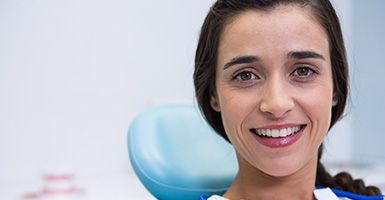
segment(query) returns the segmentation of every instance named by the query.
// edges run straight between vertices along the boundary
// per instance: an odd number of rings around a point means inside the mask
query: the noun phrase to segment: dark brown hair
[[[206,120],[216,132],[229,142],[230,142],[225,132],[220,113],[213,110],[210,104],[210,99],[215,93],[215,77],[217,61],[218,48],[222,31],[227,24],[237,15],[248,10],[258,10],[267,11],[272,10],[280,5],[287,4],[295,4],[304,7],[309,8],[320,24],[325,30],[328,36],[330,49],[334,92],[334,98],[338,102],[336,106],[332,107],[332,116],[329,129],[341,118],[345,110],[348,93],[348,65],[345,47],[339,20],[331,3],[327,0],[218,0],[211,8],[202,26],[195,57],[195,70],[193,74],[196,97],[201,110]],[[318,161],[316,181],[315,184],[365,195],[378,195],[382,192],[376,187],[370,186],[367,188],[362,180],[353,180],[349,173],[344,172],[340,173],[333,177],[326,170],[320,161],[323,149],[322,144],[318,152]]]

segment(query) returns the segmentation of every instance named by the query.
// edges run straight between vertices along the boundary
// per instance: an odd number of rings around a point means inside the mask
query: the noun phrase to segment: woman
[[[238,174],[224,197],[214,196],[208,199],[302,199],[323,199],[322,195],[333,195],[326,198],[337,198],[329,189],[317,190],[316,187],[332,188],[337,195],[357,199],[363,197],[352,193],[370,196],[374,196],[378,199],[383,199],[379,189],[372,186],[366,187],[362,180],[353,180],[349,174],[344,172],[332,177],[325,169],[320,161],[322,153],[322,142],[328,131],[341,117],[344,110],[348,93],[348,67],[340,25],[334,9],[328,0],[218,0],[209,11],[202,28],[196,53],[194,79],[196,95],[199,105],[207,121],[221,136],[232,144],[236,150],[239,168]]]

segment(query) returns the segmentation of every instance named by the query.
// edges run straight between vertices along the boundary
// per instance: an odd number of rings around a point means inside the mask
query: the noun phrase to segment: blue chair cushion
[[[132,167],[139,178],[148,191],[158,199],[163,200],[196,200],[203,194],[209,195],[216,194],[223,194],[227,189],[235,177],[237,170],[237,165],[234,148],[219,136],[209,127],[201,116],[197,108],[192,105],[164,105],[149,109],[137,116],[130,125],[128,133],[128,141],[129,155]]]

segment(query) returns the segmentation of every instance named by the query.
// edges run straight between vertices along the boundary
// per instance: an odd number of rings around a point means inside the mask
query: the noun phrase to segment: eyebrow
[[[226,69],[234,65],[241,64],[247,64],[255,62],[260,61],[260,58],[258,56],[250,55],[246,55],[244,56],[238,56],[233,58],[228,62],[224,65],[223,69]],[[292,51],[287,54],[287,57],[292,58],[299,59],[303,59],[312,58],[325,60],[325,57],[322,55],[314,51]]]
[[[325,60],[325,57],[322,55],[316,52],[312,51],[292,51],[287,54],[287,56],[290,58],[301,59],[312,58]]]
[[[234,65],[240,64],[251,63],[259,61],[261,59],[257,56],[250,55],[246,55],[244,56],[240,56],[232,58],[231,60],[224,65],[223,69],[226,69]]]

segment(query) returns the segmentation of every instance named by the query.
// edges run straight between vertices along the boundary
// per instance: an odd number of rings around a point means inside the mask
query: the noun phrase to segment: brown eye
[[[301,67],[297,68],[294,72],[294,74],[295,76],[303,78],[311,75],[316,72],[312,69],[308,67]]]
[[[236,78],[237,79],[241,81],[247,81],[255,79],[256,77],[253,73],[246,71],[244,72],[242,72],[237,75]]]

